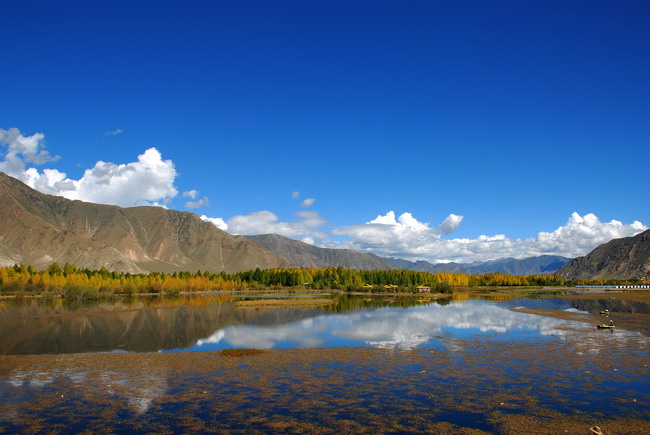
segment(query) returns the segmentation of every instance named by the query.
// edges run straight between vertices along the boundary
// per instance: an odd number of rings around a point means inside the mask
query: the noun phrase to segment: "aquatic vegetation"
[[[611,311],[619,328],[613,333],[595,330],[601,314],[573,309],[570,299],[451,300],[448,304],[388,297],[355,297],[345,294],[324,300],[347,309],[277,306],[240,309],[236,302],[280,301],[272,298],[198,297],[171,299],[118,299],[113,302],[49,301],[45,306],[30,300],[0,307],[0,318],[13,322],[21,332],[28,323],[39,325],[34,337],[46,338],[54,329],[96,345],[101,337],[114,336],[102,330],[90,340],[83,332],[116,322],[118,345],[128,338],[126,325],[135,325],[133,337],[145,345],[156,344],[154,337],[162,336],[175,346],[190,345],[202,336],[204,350],[212,343],[227,344],[232,348],[195,352],[124,351],[124,347],[110,348],[117,352],[65,354],[65,347],[55,355],[0,355],[0,432],[96,432],[365,433],[434,433],[451,434],[588,433],[590,427],[599,426],[605,433],[634,434],[650,432],[650,394],[647,313]],[[282,350],[247,348],[240,343],[274,344],[288,339],[294,347]],[[337,347],[313,348],[328,332],[342,340]],[[4,350],[26,340],[15,332],[1,335]],[[307,300],[293,295],[281,300]],[[295,348],[302,340],[309,348]],[[51,339],[60,346],[65,340]]]

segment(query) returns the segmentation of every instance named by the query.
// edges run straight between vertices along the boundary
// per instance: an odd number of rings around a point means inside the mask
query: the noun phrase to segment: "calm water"
[[[95,304],[21,303],[0,307],[0,352],[6,356],[0,356],[0,429],[30,433],[46,431],[157,432],[237,431],[246,433],[325,432],[439,432],[438,423],[504,433],[524,415],[550,422],[568,416],[568,421],[590,423],[620,418],[630,418],[642,425],[650,419],[650,338],[647,305],[614,300],[515,299],[501,301],[477,299],[422,302],[415,299],[356,298],[336,295],[327,306],[292,308],[260,308],[252,298],[199,298],[172,300],[148,299]],[[289,349],[278,353],[260,353],[245,357],[219,357],[202,351],[229,349]],[[594,324],[608,321],[597,312],[608,307],[618,325],[615,332],[597,330]],[[552,310],[550,315],[531,314],[517,310]]]
[[[597,312],[607,306],[595,301],[553,299],[516,299],[497,302],[482,299],[423,302],[413,299],[389,299],[334,296],[329,305],[313,308],[262,308],[256,304],[239,307],[240,298],[201,298],[170,300],[151,299],[67,305],[61,302],[41,303],[29,302],[6,305],[0,308],[0,354],[47,354],[124,351],[206,351],[236,348],[271,349],[374,346],[379,347],[410,348],[418,346],[440,346],[448,338],[478,338],[487,334],[498,339],[530,341],[553,339],[560,340],[573,330],[591,330],[595,325],[512,311],[518,307],[574,312]],[[648,304],[629,303],[624,308],[619,301],[611,301],[612,311],[643,312]],[[617,339],[633,331],[618,331]],[[262,303],[270,296],[257,297]],[[244,298],[249,303],[255,298]]]

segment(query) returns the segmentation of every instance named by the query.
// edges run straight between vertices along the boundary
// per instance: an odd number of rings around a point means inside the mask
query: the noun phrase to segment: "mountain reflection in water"
[[[161,350],[190,347],[203,337],[208,336],[217,329],[232,325],[246,324],[275,325],[297,321],[323,313],[320,309],[240,310],[231,302],[211,302],[206,299],[201,303],[182,301],[176,304],[170,304],[165,301],[107,302],[71,308],[60,305],[51,306],[32,303],[16,306],[7,306],[0,308],[0,354],[52,354],[120,351],[153,352]]]
[[[594,313],[598,313],[604,310],[608,310],[611,312],[635,314],[650,314],[650,304],[646,302],[611,298],[613,299],[575,299],[567,300],[567,302],[577,309],[583,311]]]
[[[575,310],[570,303],[560,299],[523,299],[504,301],[488,301],[478,299],[422,303],[415,299],[400,299],[360,298],[341,295],[333,298],[330,305],[318,307],[270,307],[253,305],[243,309],[237,305],[239,299],[197,298],[173,301],[155,300],[104,302],[89,305],[67,306],[60,304],[40,305],[34,302],[0,307],[0,354],[49,354],[128,351],[135,352],[180,351],[205,351],[235,348],[271,349],[341,347],[381,347],[410,348],[418,346],[449,346],[452,341],[490,334],[504,339],[528,341],[552,336],[561,337],[567,334],[567,324],[572,329],[593,328],[587,324],[511,310],[521,306],[538,309]]]

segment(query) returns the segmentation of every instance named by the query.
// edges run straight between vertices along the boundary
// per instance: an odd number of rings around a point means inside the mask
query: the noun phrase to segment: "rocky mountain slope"
[[[562,267],[557,273],[565,279],[650,279],[650,229],[635,236],[613,240],[599,246],[586,256],[577,258]]]
[[[300,267],[309,268],[325,268],[330,266],[361,270],[384,270],[397,269],[397,267],[390,264],[380,257],[373,254],[363,253],[345,249],[336,249],[322,248],[274,234],[266,234],[268,235],[246,236],[247,239],[285,258],[292,263]]]
[[[207,270],[213,272],[231,272],[262,268],[292,267],[289,261],[241,237],[235,237],[202,220],[196,214],[153,207],[139,207],[127,208],[69,200],[61,197],[43,194],[0,172],[0,265],[27,264],[43,269],[55,261],[61,264],[68,262],[77,266],[98,269],[104,266],[110,270],[137,273],[155,271],[165,272]]]

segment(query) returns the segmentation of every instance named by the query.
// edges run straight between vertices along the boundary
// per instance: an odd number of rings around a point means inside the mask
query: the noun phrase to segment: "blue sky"
[[[1,6],[4,18],[0,38],[3,53],[0,156],[6,158],[3,170],[46,192],[87,200],[125,205],[155,203],[223,220],[232,234],[272,231],[318,244],[434,261],[466,261],[544,253],[579,255],[612,238],[636,234],[649,223],[647,153],[650,136],[650,29],[650,4],[644,1],[485,2],[481,1],[229,2],[106,2],[6,0]],[[151,148],[158,150],[160,163],[146,165],[141,176],[125,181],[113,192],[101,191],[112,184],[100,176],[126,177],[118,167],[96,166],[98,161],[127,165]],[[66,175],[43,179],[47,167]],[[74,185],[95,167],[94,178]],[[38,153],[45,147],[56,160]],[[32,166],[39,174],[23,175]],[[539,232],[554,234],[540,240]]]

